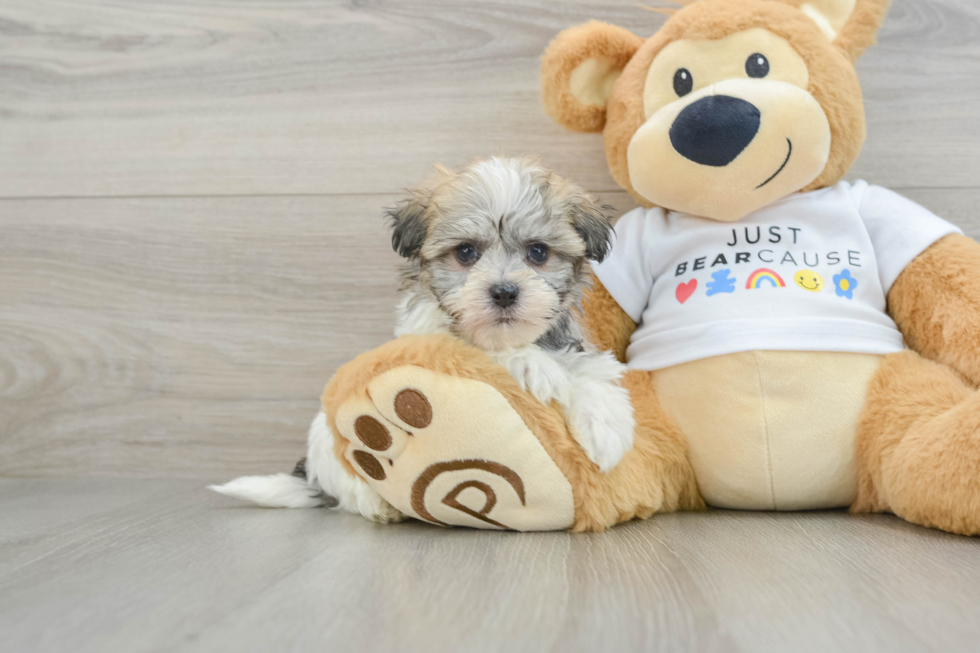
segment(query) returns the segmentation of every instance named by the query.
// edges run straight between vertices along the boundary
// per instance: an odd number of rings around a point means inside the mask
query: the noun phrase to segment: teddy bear
[[[980,534],[980,245],[922,207],[882,187],[842,181],[865,139],[865,116],[854,62],[874,40],[888,8],[888,0],[698,0],[682,4],[650,39],[594,21],[560,33],[543,54],[541,80],[545,111],[560,125],[579,132],[601,132],[612,177],[641,205],[618,220],[611,254],[594,268],[595,280],[581,310],[591,338],[629,365],[621,383],[629,392],[637,420],[633,449],[606,475],[588,460],[572,438],[556,405],[542,405],[482,352],[445,336],[403,336],[338,369],[322,397],[331,444],[309,452],[376,491],[395,513],[437,524],[497,529],[599,531],[626,520],[708,506],[755,510],[849,509],[854,512],[890,512],[913,523],[963,534]]]

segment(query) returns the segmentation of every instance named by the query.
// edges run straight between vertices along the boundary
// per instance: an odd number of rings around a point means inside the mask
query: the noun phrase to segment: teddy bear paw
[[[409,364],[383,373],[369,381],[366,394],[340,405],[336,412],[336,429],[349,442],[343,454],[367,485],[400,513],[435,524],[518,530],[552,530],[569,528],[574,520],[574,504],[571,486],[542,445],[499,391],[483,382],[438,373]]]

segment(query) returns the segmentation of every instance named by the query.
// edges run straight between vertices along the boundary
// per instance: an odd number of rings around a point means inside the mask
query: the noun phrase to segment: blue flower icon
[[[845,269],[839,274],[833,276],[833,281],[836,287],[836,295],[840,297],[845,297],[850,300],[853,299],[853,291],[858,285],[858,281],[852,277],[849,269]]]

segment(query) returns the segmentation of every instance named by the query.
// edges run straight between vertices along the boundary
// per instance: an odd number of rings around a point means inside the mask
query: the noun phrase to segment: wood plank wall
[[[300,454],[320,390],[339,364],[390,337],[396,265],[381,218],[383,209],[438,161],[452,166],[478,155],[536,153],[622,211],[634,206],[608,175],[599,136],[566,133],[543,116],[538,95],[538,57],[559,30],[594,17],[649,35],[664,19],[629,2],[500,1],[450,0],[323,2],[300,0],[149,0],[133,4],[106,0],[0,0],[0,476],[100,476],[208,478],[287,469]],[[980,237],[980,6],[973,0],[896,0],[879,42],[858,65],[866,96],[870,139],[850,178],[863,178],[904,193]]]

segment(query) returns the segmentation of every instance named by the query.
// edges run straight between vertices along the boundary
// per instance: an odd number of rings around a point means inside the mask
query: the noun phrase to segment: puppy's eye
[[[527,256],[531,262],[539,265],[543,264],[548,260],[550,252],[549,247],[542,243],[535,243],[528,247]]]
[[[480,254],[474,245],[470,243],[462,243],[455,248],[455,255],[458,262],[463,265],[471,265],[477,261],[480,257]]]
[[[689,70],[682,68],[676,71],[673,82],[673,86],[676,94],[680,97],[682,97],[690,93],[693,88],[693,77]]]
[[[750,78],[764,78],[770,73],[770,65],[768,59],[763,55],[759,53],[755,53],[748,58],[745,65],[746,72]]]

